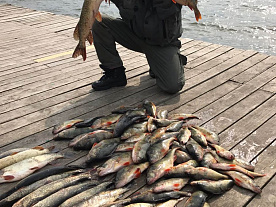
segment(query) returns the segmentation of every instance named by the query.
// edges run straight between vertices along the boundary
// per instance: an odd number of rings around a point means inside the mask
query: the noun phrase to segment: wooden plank
[[[272,80],[262,87],[262,89],[273,93],[276,93],[276,79],[274,79]]]
[[[269,181],[271,177],[275,175],[276,154],[275,147],[275,132],[273,126],[276,120],[275,116],[266,122],[260,127],[255,131],[259,135],[255,137],[253,133],[246,139],[251,140],[257,144],[257,145],[262,144],[262,149],[261,154],[254,158],[253,162],[257,162],[255,172],[264,172],[268,175],[254,180],[260,187],[264,187],[267,181]],[[255,194],[252,192],[242,188],[236,186],[230,191],[229,191],[222,196],[218,197],[214,197],[209,201],[211,206],[241,206],[247,203]],[[233,148],[237,151],[243,151],[244,153],[251,154],[251,148],[241,143]],[[246,130],[246,124],[242,127]],[[240,128],[241,125],[237,124],[236,126]],[[262,140],[259,139],[261,134]],[[274,137],[274,140],[271,141],[272,137]],[[261,194],[262,197],[267,195]],[[240,137],[244,137],[242,134]],[[236,197],[238,199],[232,199]],[[270,141],[270,143],[265,143]],[[251,160],[245,159],[249,161]]]
[[[262,190],[262,194],[260,195],[256,195],[253,200],[251,200],[249,204],[246,206],[250,207],[254,207],[271,206],[276,206],[276,193],[275,189],[276,183],[276,176],[274,175],[272,179],[269,182]]]
[[[268,68],[276,64],[276,56],[271,56],[266,59],[266,60],[261,62],[255,66],[243,72],[232,78],[232,80],[240,83],[244,83],[247,82],[258,75],[259,74],[266,70]]]

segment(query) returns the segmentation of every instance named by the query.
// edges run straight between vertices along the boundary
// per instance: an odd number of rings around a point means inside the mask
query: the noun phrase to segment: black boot
[[[156,78],[156,77],[152,70],[150,68],[149,70],[149,74],[151,78]]]
[[[127,81],[125,73],[125,68],[122,66],[114,69],[110,69],[103,67],[105,66],[100,65],[100,67],[104,70],[104,74],[99,80],[92,83],[92,88],[97,91],[105,90],[113,87],[124,86],[127,84]]]

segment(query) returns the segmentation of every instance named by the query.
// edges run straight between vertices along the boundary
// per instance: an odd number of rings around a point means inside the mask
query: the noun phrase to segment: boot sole
[[[109,89],[115,87],[120,87],[125,86],[128,84],[126,83],[117,84],[119,83],[111,85],[110,85],[103,87],[93,87],[93,84],[92,87],[95,91],[100,91]]]

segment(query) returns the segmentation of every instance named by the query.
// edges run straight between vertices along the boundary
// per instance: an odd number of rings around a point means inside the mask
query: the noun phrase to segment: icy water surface
[[[183,19],[182,18],[184,31],[182,36],[198,40],[219,44],[231,46],[237,48],[254,50],[271,55],[276,55],[276,0],[225,0],[223,1],[199,0],[198,7],[202,15],[202,20],[196,22],[193,12],[187,7],[183,7],[182,11]],[[43,0],[0,0],[0,4],[8,3],[33,9],[47,11],[55,13],[79,17],[83,1],[84,0]],[[108,4],[102,3],[100,10],[101,12],[115,17],[119,17],[118,9],[112,4],[109,6]]]

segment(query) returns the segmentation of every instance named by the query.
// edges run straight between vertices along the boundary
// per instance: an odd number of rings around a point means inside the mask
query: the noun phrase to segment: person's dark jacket
[[[148,44],[164,46],[169,45],[174,45],[180,48],[182,43],[178,39],[182,34],[181,11],[182,6],[178,4],[173,3],[172,0],[111,0],[118,8],[122,18],[128,25],[135,34],[139,37],[145,40]]]

